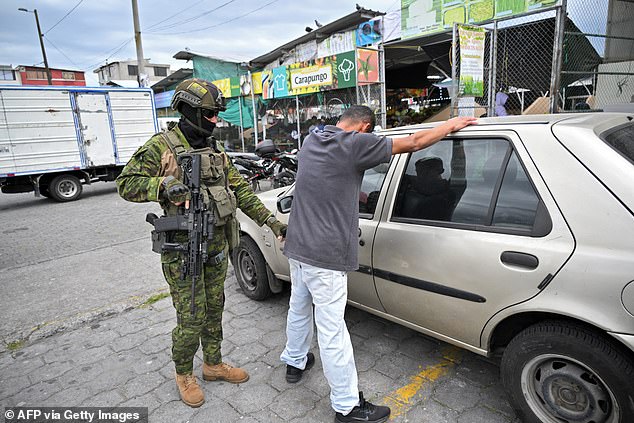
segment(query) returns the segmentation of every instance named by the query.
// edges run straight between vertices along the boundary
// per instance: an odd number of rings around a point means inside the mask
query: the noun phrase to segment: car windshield
[[[601,134],[601,138],[609,145],[616,150],[634,164],[634,122],[628,123],[609,130]]]

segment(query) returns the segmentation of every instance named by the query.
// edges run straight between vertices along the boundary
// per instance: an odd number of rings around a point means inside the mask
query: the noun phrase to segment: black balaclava
[[[216,147],[211,135],[215,127],[214,123],[209,121],[203,117],[201,108],[194,108],[185,103],[184,102],[180,108],[181,118],[178,124],[179,128],[189,143],[193,148]]]

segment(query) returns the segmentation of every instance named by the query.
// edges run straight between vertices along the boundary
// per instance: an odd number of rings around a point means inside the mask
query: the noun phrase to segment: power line
[[[399,8],[401,8],[400,3],[401,5],[401,0],[396,0],[386,9],[386,13],[392,11],[392,7],[393,7],[398,3],[399,3],[399,7],[397,9],[393,9],[396,10]]]
[[[116,54],[124,48],[132,41],[134,40],[134,37],[131,37],[113,49],[108,52],[112,52],[106,58],[92,64],[83,68],[84,70],[89,69],[90,69],[101,64],[101,63],[106,61]]]
[[[205,16],[215,11],[216,11],[225,6],[236,1],[237,0],[230,0],[214,8],[197,15],[193,17],[187,18],[181,21],[176,22],[148,32],[152,32],[154,33],[159,32],[166,29],[170,29],[176,27],[192,22]]]
[[[156,23],[149,26],[149,27],[145,28],[145,30],[149,30],[153,28],[154,28],[162,23],[167,21],[187,11],[192,7],[206,0],[200,0],[190,5],[178,12]]]
[[[247,16],[260,10],[280,0],[272,0],[262,6],[252,10],[244,14],[220,23],[205,27],[187,31],[176,32],[164,33],[159,33],[162,35],[176,35],[197,32],[207,30],[232,22]]]
[[[53,29],[68,16],[85,0],[81,0],[72,8],[59,20],[50,28],[45,32],[42,34],[45,35]]]
[[[79,66],[75,63],[59,48],[55,45],[49,37],[45,37],[44,39],[61,54],[74,66],[78,68]]]

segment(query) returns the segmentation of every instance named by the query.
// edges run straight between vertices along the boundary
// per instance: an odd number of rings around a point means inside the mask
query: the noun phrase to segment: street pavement
[[[0,356],[0,404],[4,406],[100,406],[148,406],[151,422],[333,422],[328,386],[324,377],[316,343],[312,347],[318,360],[298,384],[285,383],[285,366],[278,360],[285,342],[285,322],[290,289],[263,302],[254,302],[243,295],[230,267],[225,289],[224,338],[222,348],[225,361],[245,368],[252,377],[245,384],[201,381],[207,403],[195,410],[179,401],[170,358],[171,332],[176,318],[169,296],[152,303],[146,299],[167,291],[159,269],[158,256],[150,252],[149,229],[143,218],[156,205],[126,203],[118,197],[111,182],[88,187],[85,197],[75,203],[59,204],[28,195],[0,196],[0,218],[4,242],[0,246],[1,332],[4,342]],[[368,400],[392,407],[391,422],[519,422],[506,401],[496,363],[349,306],[345,319],[351,334],[359,376],[359,385]],[[201,359],[198,355],[194,369],[200,377]]]

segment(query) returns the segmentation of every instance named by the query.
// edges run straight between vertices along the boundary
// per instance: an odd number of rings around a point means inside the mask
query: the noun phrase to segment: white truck
[[[72,201],[80,197],[83,185],[97,181],[113,181],[138,147],[159,131],[156,116],[152,91],[148,89],[129,89],[105,87],[44,87],[0,86],[0,188],[3,193],[17,193],[34,191],[36,196],[42,195],[61,202]]]

